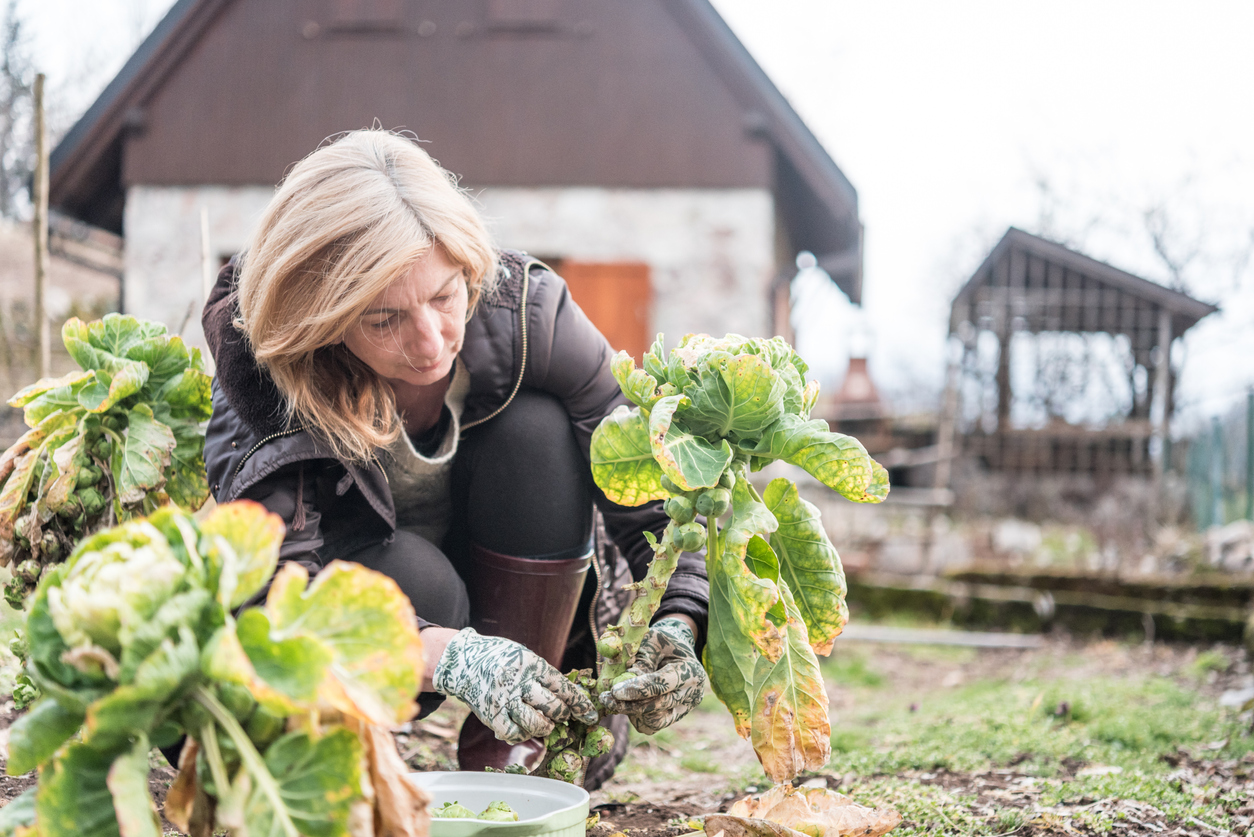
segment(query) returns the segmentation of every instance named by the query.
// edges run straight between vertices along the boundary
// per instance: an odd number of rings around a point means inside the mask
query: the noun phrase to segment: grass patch
[[[871,668],[868,662],[868,654],[864,648],[844,646],[834,651],[831,657],[820,661],[822,671],[826,679],[846,687],[855,687],[874,688],[884,685],[885,677]]]
[[[1154,806],[1175,821],[1195,817],[1218,828],[1228,827],[1228,814],[1243,804],[1232,794],[1188,786],[1168,778],[1173,768],[1161,758],[1181,748],[1208,746],[1208,757],[1237,760],[1254,751],[1254,741],[1233,712],[1221,710],[1194,691],[1169,678],[1153,676],[1128,679],[1109,677],[1047,682],[979,681],[960,688],[934,691],[913,704],[864,678],[855,710],[838,719],[832,736],[833,758],[828,769],[845,776],[855,797],[867,804],[893,804],[907,823],[903,833],[990,834],[1010,832],[1026,823],[1023,809],[983,805],[979,817],[972,813],[971,800],[903,776],[911,771],[968,773],[1013,765],[1015,771],[1043,779],[1048,786],[1037,802],[1046,807],[1110,798],[1133,800]],[[1108,814],[1076,814],[1093,830],[1109,830],[1114,822]],[[1107,765],[1121,772],[1070,778],[1078,765]]]

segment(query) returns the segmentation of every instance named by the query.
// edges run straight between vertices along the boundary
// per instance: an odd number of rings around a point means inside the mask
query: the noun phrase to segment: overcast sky
[[[820,375],[838,382],[851,342],[869,352],[872,375],[903,404],[939,387],[949,298],[1010,224],[1070,242],[1096,257],[1158,281],[1169,278],[1145,231],[1144,211],[1164,207],[1175,253],[1195,253],[1184,274],[1194,295],[1224,305],[1224,313],[1199,326],[1189,341],[1181,400],[1186,413],[1202,416],[1236,401],[1254,379],[1254,264],[1242,264],[1254,234],[1254,3],[1150,0],[878,0],[712,0],[858,189],[866,236],[864,308],[854,311],[830,282],[807,274],[799,278],[798,343]],[[170,0],[19,0],[32,26],[34,47],[66,114],[86,106],[170,5]]]

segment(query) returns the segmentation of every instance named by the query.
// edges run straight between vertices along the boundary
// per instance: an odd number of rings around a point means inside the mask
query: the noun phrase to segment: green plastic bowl
[[[416,772],[411,775],[414,781],[432,796],[432,809],[455,800],[471,810],[481,811],[494,801],[504,801],[520,816],[517,822],[497,822],[474,819],[431,819],[430,837],[473,837],[477,835],[496,837],[529,837],[534,834],[549,837],[583,837],[589,809],[589,795],[584,789],[564,782],[535,776],[484,772]]]

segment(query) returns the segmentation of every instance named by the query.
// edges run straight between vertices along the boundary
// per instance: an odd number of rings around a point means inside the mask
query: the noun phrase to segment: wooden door
[[[625,350],[639,362],[655,336],[650,333],[652,294],[648,264],[633,262],[590,262],[562,260],[553,266],[566,281],[574,299],[616,350]]]

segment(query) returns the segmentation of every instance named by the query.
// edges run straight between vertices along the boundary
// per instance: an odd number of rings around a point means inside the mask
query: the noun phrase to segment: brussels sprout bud
[[[445,804],[431,812],[432,818],[454,818],[477,819],[479,815],[457,802],[453,801]]]
[[[15,610],[23,610],[25,606],[25,599],[27,591],[27,583],[19,577],[14,577],[4,586],[4,600]]]
[[[718,485],[730,491],[734,488],[736,479],[735,476],[731,470],[726,470],[720,477]]]
[[[557,723],[548,735],[545,740],[546,749],[551,750],[559,748],[569,736],[567,724],[561,723]]]
[[[286,718],[271,713],[263,707],[257,706],[244,726],[245,731],[252,742],[257,745],[259,751],[263,751],[286,730]]]
[[[92,453],[97,457],[102,460],[108,461],[110,457],[112,448],[109,438],[103,435],[95,444],[92,449]]]
[[[42,693],[24,672],[17,676],[12,692],[12,696],[15,707],[18,711],[23,711],[31,704],[40,698]]]
[[[519,819],[518,815],[509,805],[502,801],[494,801],[489,804],[487,808],[478,815],[478,819],[490,821],[509,822],[513,822]]]
[[[42,569],[40,563],[33,559],[27,559],[16,566],[14,573],[16,576],[27,582],[34,583],[39,579]]]
[[[690,552],[700,549],[706,538],[705,526],[695,522],[691,522],[678,527],[674,536],[675,543],[681,550]]]
[[[715,488],[704,492],[698,497],[695,505],[697,512],[708,517],[718,517],[726,513],[730,505],[730,493],[727,489]]]
[[[624,672],[614,678],[611,685],[616,686],[633,679],[638,675],[636,675]]]
[[[62,554],[62,545],[60,539],[52,532],[45,532],[42,537],[40,543],[40,558],[55,560]],[[37,575],[29,580],[33,581],[37,580]]]
[[[581,757],[571,750],[566,750],[556,755],[549,764],[548,771],[550,778],[574,784],[579,780],[583,765],[583,761]]]
[[[102,419],[102,426],[107,429],[112,431],[117,432],[121,429],[121,425],[119,417],[115,415],[105,415]]]
[[[29,642],[23,631],[18,631],[13,639],[9,643],[9,651],[20,661],[25,661],[29,653]]]
[[[95,485],[103,475],[101,469],[93,465],[89,464],[81,468],[76,477],[76,487],[80,489]]]
[[[256,701],[246,687],[233,683],[220,683],[217,688],[219,698],[225,707],[242,723],[246,722],[258,706]]]
[[[614,742],[614,737],[610,730],[599,725],[589,728],[580,754],[587,759],[606,754],[612,749]]]
[[[660,483],[663,489],[664,489],[673,495],[683,494],[684,490],[663,473],[660,479]]]
[[[607,633],[600,638],[597,644],[597,651],[603,657],[609,659],[617,658],[622,653],[622,638],[616,633]]]
[[[89,516],[97,514],[102,511],[105,505],[105,499],[102,493],[97,489],[93,487],[82,488],[77,492],[85,514]]]
[[[667,499],[664,504],[664,510],[668,517],[680,524],[689,523],[694,519],[696,512],[693,502],[687,496],[677,495]]]

